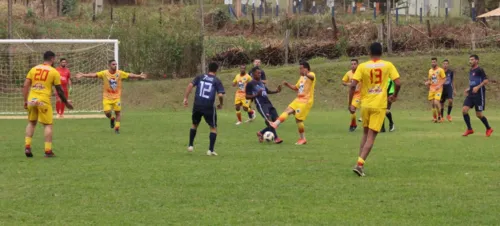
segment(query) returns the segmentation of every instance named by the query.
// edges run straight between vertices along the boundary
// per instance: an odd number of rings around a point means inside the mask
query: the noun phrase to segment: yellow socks
[[[364,166],[365,160],[360,157],[358,157],[357,165],[360,166]]]
[[[283,112],[279,117],[278,120],[276,120],[275,124],[278,125],[283,122],[286,121],[287,117],[288,119],[288,114],[287,112]]]
[[[50,142],[45,142],[45,151],[46,153],[52,151],[52,143]]]
[[[31,137],[25,137],[25,146],[26,148],[30,148],[31,147],[32,139]]]
[[[236,115],[239,123],[240,121],[241,123],[241,111],[236,111]]]
[[[356,114],[354,113],[355,114],[351,114],[351,124],[349,125],[353,126],[356,126]]]
[[[119,129],[120,127],[120,122],[115,122],[115,130]]]
[[[305,127],[303,122],[298,122],[297,124],[298,128],[298,132],[299,132],[300,139],[305,139],[305,133],[304,135],[305,129]]]

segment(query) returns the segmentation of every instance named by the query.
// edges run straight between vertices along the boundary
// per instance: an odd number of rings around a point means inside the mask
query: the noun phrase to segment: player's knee
[[[468,114],[469,108],[465,106],[462,108],[462,113],[464,114]]]
[[[192,124],[192,127],[191,128],[195,130],[196,130],[199,124]]]
[[[244,111],[248,111],[248,107],[243,107],[243,109]]]
[[[240,111],[241,107],[240,105],[235,105],[235,109],[236,111]]]

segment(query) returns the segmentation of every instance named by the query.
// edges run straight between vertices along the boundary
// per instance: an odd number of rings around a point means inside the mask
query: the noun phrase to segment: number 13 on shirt
[[[381,84],[382,82],[382,70],[380,68],[377,68],[370,70],[370,83],[373,84]]]

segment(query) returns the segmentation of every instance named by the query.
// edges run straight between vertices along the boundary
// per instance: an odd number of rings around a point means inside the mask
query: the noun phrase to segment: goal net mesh
[[[97,112],[101,111],[102,105],[102,81],[99,79],[81,79],[77,80],[75,76],[77,72],[81,72],[85,73],[96,72],[106,69],[108,60],[114,58],[114,43],[87,43],[83,44],[61,43],[14,43],[0,43],[0,114],[27,114],[23,107],[24,103],[22,93],[22,88],[28,71],[33,67],[39,64],[43,63],[43,53],[49,50],[56,53],[56,60],[53,67],[59,66],[59,60],[63,58],[67,59],[68,64],[67,66],[71,73],[72,91],[69,95],[68,99],[72,101],[75,109],[70,112],[67,108],[65,112],[73,113],[84,112]],[[55,107],[56,98],[54,94],[51,99],[54,112],[56,112]]]

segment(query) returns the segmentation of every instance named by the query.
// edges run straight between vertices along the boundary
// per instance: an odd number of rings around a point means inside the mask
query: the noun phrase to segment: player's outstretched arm
[[[61,100],[65,105],[68,109],[73,109],[73,107],[71,103],[69,103],[65,96],[63,89],[62,89],[61,85],[55,85],[56,90],[58,95]]]
[[[145,74],[141,72],[142,73],[138,75],[138,74],[129,73],[129,77],[128,75],[129,78],[133,78],[146,79],[147,78],[147,74]]]
[[[295,86],[291,84],[286,81],[283,81],[283,85],[284,85],[292,90],[297,91],[298,91],[298,88]]]
[[[275,94],[281,92],[282,87],[283,86],[279,85],[276,90],[272,91],[273,90],[268,90],[266,86],[266,92],[269,94]]]
[[[87,74],[79,72],[79,73],[76,74],[76,78],[78,79],[83,78],[95,78],[99,77],[97,75],[97,73],[87,73]]]
[[[32,83],[31,79],[27,78],[24,83],[23,90],[24,107],[26,110],[27,108],[27,101],[31,85],[32,85]]]

